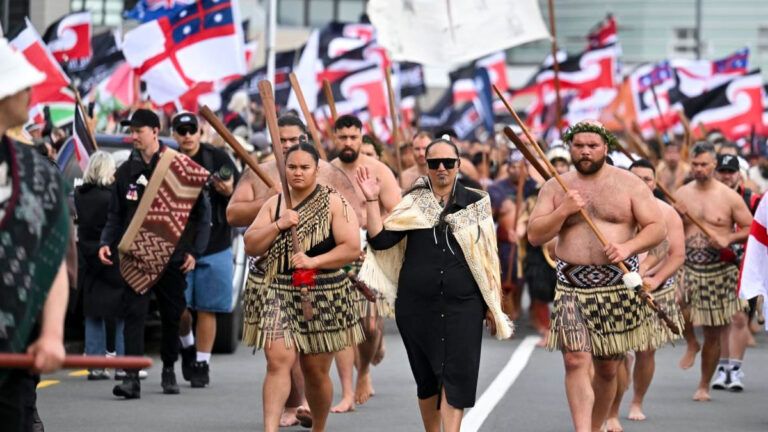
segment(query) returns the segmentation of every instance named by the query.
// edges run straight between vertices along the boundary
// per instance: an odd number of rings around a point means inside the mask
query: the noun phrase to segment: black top
[[[372,238],[368,238],[369,245],[375,250],[382,250],[390,248],[397,244],[403,237],[408,236],[403,266],[399,276],[396,309],[399,314],[417,314],[427,310],[432,311],[438,308],[450,311],[453,306],[480,295],[479,290],[461,249],[450,229],[436,228],[402,231],[392,231],[384,230]],[[456,190],[454,202],[450,204],[449,213],[454,213],[481,199],[481,195],[458,184]]]
[[[144,192],[146,185],[138,184],[137,180],[143,175],[149,181],[164,147],[161,142],[159,151],[155,153],[147,165],[138,151],[133,150],[127,160],[116,171],[106,224],[102,232],[100,244],[115,247],[122,237],[137,209]],[[191,210],[188,222],[170,261],[174,263],[182,262],[186,252],[196,257],[202,256],[207,246],[210,233],[210,204],[204,189]]]
[[[211,226],[209,242],[203,255],[208,255],[216,253],[231,247],[232,243],[232,228],[228,223],[226,217],[226,209],[229,203],[230,196],[225,196],[219,193],[213,186],[211,182],[207,182],[206,188],[211,208]],[[213,174],[218,173],[222,166],[228,166],[233,174],[234,184],[237,184],[240,174],[231,158],[227,154],[224,150],[217,148],[205,143],[201,143],[199,151],[191,158],[196,162]]]
[[[315,257],[329,252],[336,247],[335,239],[333,235],[333,230],[331,229],[328,237],[322,240],[318,243],[307,250],[305,253],[308,257]],[[311,199],[319,192],[319,188],[317,185],[312,193],[311,193],[300,203],[294,206],[293,210],[297,211],[306,203]],[[282,198],[282,194],[278,195],[274,220],[277,221],[280,216],[280,210]],[[281,270],[283,272],[289,272],[290,270],[286,268]],[[331,217],[329,208],[329,213],[326,217],[330,218]]]
[[[78,222],[77,226],[78,238],[77,246],[78,250],[78,289],[82,294],[83,315],[87,317],[116,317],[122,312],[122,297],[124,284],[117,265],[103,265],[98,257],[101,233],[107,221],[109,204],[112,194],[110,187],[87,183],[75,189],[74,196],[74,201]]]

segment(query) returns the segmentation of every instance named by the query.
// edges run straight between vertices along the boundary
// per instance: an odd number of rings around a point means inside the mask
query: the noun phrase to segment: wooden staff
[[[96,356],[74,355],[66,355],[62,367],[64,369],[81,369],[85,368],[92,369],[112,368],[117,369],[143,369],[151,367],[153,362],[151,358],[136,356],[124,356],[112,357]],[[30,354],[18,354],[4,353],[0,355],[0,368],[7,369],[32,369],[34,366],[34,357]]]
[[[271,83],[267,80],[261,80],[258,84],[259,93],[261,97],[267,125],[272,142],[272,146],[278,172],[280,179],[284,197],[285,208],[290,211],[293,207],[289,188],[285,172],[285,162],[283,153],[280,144],[279,130],[272,87]],[[294,225],[291,230],[292,245],[294,254],[301,252],[297,237],[296,227]]]
[[[528,139],[530,144],[543,160],[547,170],[539,173],[546,179],[553,177],[567,195],[569,189],[555,169],[547,159],[543,151],[538,145],[526,127],[517,114],[506,101],[494,85],[494,88],[499,95],[512,116],[521,128]],[[660,308],[653,298],[642,285],[636,287],[632,287],[633,291],[640,297],[675,334],[680,334],[680,330],[664,310]],[[587,224],[604,247],[608,245],[609,243],[600,230],[594,223],[584,209],[580,209],[579,213],[582,218]],[[622,261],[616,264],[625,275],[631,272]]]
[[[685,213],[684,217],[685,216],[706,235],[711,239],[715,238],[709,229],[705,227],[705,225],[692,215]],[[668,189],[661,183],[657,181],[657,186],[663,194],[672,204],[676,204],[677,201]],[[636,162],[636,158],[626,149],[619,144],[618,149],[629,158],[632,162]]]
[[[689,120],[682,111],[679,114],[680,121],[683,127],[684,131],[684,137],[683,142],[681,148],[681,158],[683,161],[687,161],[689,157],[689,151],[692,146],[692,142],[693,136]]]
[[[529,162],[533,165],[535,170],[540,173],[546,171],[537,158],[532,154],[530,150],[522,141],[519,137],[509,126],[505,126],[503,130],[505,135],[510,139]]]
[[[702,135],[701,139],[706,139],[706,138],[709,133],[708,129],[707,128],[704,124],[705,123],[699,123],[698,126],[699,130]]]
[[[295,93],[310,132],[312,139],[321,159],[327,160],[327,155],[320,139],[320,135],[314,122],[310,111],[309,110],[300,85],[296,77],[295,73],[291,72],[289,76],[290,83]]]
[[[285,206],[287,210],[293,209],[293,206],[285,171],[285,161],[282,149],[278,148],[280,144],[279,129],[277,120],[276,107],[271,83],[267,80],[261,80],[258,84],[259,94],[261,95],[265,116],[271,139],[277,167],[282,186]],[[314,315],[311,301],[309,297],[309,288],[306,281],[302,281],[299,286],[301,306],[304,318],[308,321],[312,320]],[[293,254],[301,253],[301,249],[298,240],[296,226],[291,226],[290,231]],[[295,280],[302,270],[296,269],[293,275]]]
[[[388,67],[385,70],[385,77],[388,94],[390,114],[392,125],[392,139],[395,149],[398,182],[400,187],[402,188],[402,163],[400,151],[400,142],[398,130],[397,107],[395,103],[395,97],[391,81],[391,73]]]
[[[556,128],[560,134],[561,121],[562,103],[560,94],[559,63],[557,57],[558,48],[557,43],[557,38],[554,8],[554,0],[548,0],[548,4],[550,28],[552,34],[551,53],[553,60],[554,84],[556,99]]]
[[[231,148],[240,159],[271,189],[275,189],[275,183],[259,166],[258,162],[245,150],[221,121],[206,104],[200,110],[200,114],[214,129]]]
[[[655,85],[650,85],[652,95],[657,111],[658,115],[658,119],[661,125],[661,128],[664,129],[665,124],[658,97],[655,89]],[[655,124],[654,127],[658,135],[660,135],[659,140],[659,153],[660,157],[663,155],[665,146],[665,140],[669,140],[666,130],[656,129]]]
[[[335,99],[333,95],[332,88],[329,81],[327,79],[323,79],[322,84],[323,88],[323,92],[330,110],[331,121],[334,126],[337,119],[337,112],[335,104]]]
[[[613,116],[623,127],[628,139],[628,141],[635,151],[636,151],[644,158],[650,161],[652,159],[649,154],[644,147],[642,140],[638,135],[636,135],[629,125],[624,117],[617,113],[614,113]]]

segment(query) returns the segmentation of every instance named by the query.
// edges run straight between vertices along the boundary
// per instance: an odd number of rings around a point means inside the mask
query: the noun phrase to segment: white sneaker
[[[114,374],[115,380],[122,380],[126,377],[126,373],[124,370],[120,369],[116,369]],[[142,380],[146,379],[148,375],[148,372],[143,369],[139,371],[139,379]]]
[[[744,386],[742,380],[744,377],[744,372],[740,369],[730,371],[730,381],[727,387],[728,390],[734,392],[740,392],[744,390]]]
[[[730,379],[730,370],[722,366],[718,366],[716,372],[715,378],[712,382],[712,388],[718,390],[725,390],[728,386]]]

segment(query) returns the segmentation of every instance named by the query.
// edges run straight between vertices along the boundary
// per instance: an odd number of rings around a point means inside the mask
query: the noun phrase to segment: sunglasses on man
[[[198,128],[196,126],[190,125],[184,125],[177,128],[176,129],[176,133],[181,136],[190,135],[194,135],[198,132]]]
[[[457,163],[458,159],[454,158],[434,158],[430,159],[427,159],[427,164],[429,169],[433,170],[437,170],[441,164],[447,170],[453,169]]]

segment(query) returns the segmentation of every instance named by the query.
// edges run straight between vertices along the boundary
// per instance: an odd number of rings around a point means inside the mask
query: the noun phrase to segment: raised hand
[[[378,200],[380,191],[380,187],[378,179],[370,173],[369,169],[365,165],[358,168],[356,175],[356,180],[365,197],[366,200]]]

